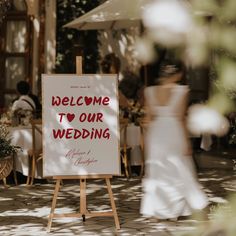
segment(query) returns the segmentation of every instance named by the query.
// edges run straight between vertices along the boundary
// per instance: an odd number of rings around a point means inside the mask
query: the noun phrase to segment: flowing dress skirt
[[[186,152],[186,142],[182,125],[176,117],[161,117],[150,124],[147,134],[145,143],[146,151],[146,164],[145,177],[143,180],[143,190],[144,194],[141,203],[141,215],[156,217],[160,219],[164,219],[175,218],[181,216],[191,215],[194,210],[200,210],[204,208],[209,204],[206,196],[197,180],[196,173],[191,156],[184,155]]]

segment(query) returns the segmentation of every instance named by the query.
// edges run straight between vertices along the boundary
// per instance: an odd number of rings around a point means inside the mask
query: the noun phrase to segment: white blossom
[[[137,59],[138,60],[144,64],[146,64],[152,62],[155,58],[155,51],[154,51],[152,42],[146,37],[147,38],[140,38],[136,40],[135,45],[135,56]]]
[[[222,136],[226,134],[229,128],[229,123],[227,119],[221,114],[215,110],[205,105],[201,104],[194,104],[196,105],[192,105],[189,109],[189,113],[187,121],[187,126],[190,132],[191,133],[195,135],[208,134],[212,134],[218,136]]]
[[[191,15],[187,6],[183,4],[183,2],[176,0],[158,0],[146,5],[143,11],[143,21],[145,26],[148,30],[148,32],[154,40],[160,43],[164,44],[168,46],[177,45],[181,43],[185,40],[187,33],[191,30],[193,22],[192,21]]]

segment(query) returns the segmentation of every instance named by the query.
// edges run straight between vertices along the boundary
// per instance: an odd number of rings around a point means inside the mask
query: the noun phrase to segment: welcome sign
[[[119,129],[118,122],[119,110],[117,84],[117,80],[116,75],[43,75],[42,79],[43,105],[43,176],[84,175],[110,174],[115,175],[120,175],[119,137]]]

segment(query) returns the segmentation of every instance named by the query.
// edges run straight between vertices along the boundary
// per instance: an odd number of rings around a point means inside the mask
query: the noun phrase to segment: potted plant
[[[20,148],[20,147],[13,145],[12,146],[11,140],[9,137],[9,132],[6,125],[2,124],[0,124],[0,180],[5,178],[9,175],[12,170],[13,166],[13,154],[17,152]]]

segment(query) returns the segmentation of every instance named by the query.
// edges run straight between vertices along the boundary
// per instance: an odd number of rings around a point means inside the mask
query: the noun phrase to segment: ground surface
[[[176,222],[166,221],[158,222],[143,218],[139,213],[140,201],[142,194],[141,179],[137,177],[133,177],[130,179],[116,177],[112,179],[112,187],[121,225],[121,229],[117,231],[114,226],[114,221],[112,217],[96,217],[87,219],[84,224],[80,218],[74,219],[68,218],[53,220],[52,229],[50,234],[46,232],[47,221],[50,210],[54,184],[37,184],[31,188],[21,184],[17,186],[12,185],[5,190],[0,184],[0,235],[13,236],[23,235],[26,236],[31,235],[59,235],[63,236],[76,235],[156,235],[164,236],[179,235],[190,235],[199,225],[201,221],[194,219],[186,219]],[[226,197],[230,194],[236,192],[236,172],[232,169],[223,169],[217,168],[213,170],[205,170],[199,172],[199,179],[208,195],[213,207],[223,206],[227,207]],[[64,182],[58,198],[56,212],[60,213],[65,212],[75,212],[79,206],[79,183],[76,181]],[[89,210],[103,210],[109,208],[109,200],[104,181],[102,180],[88,180],[87,192],[88,196],[87,202]]]

